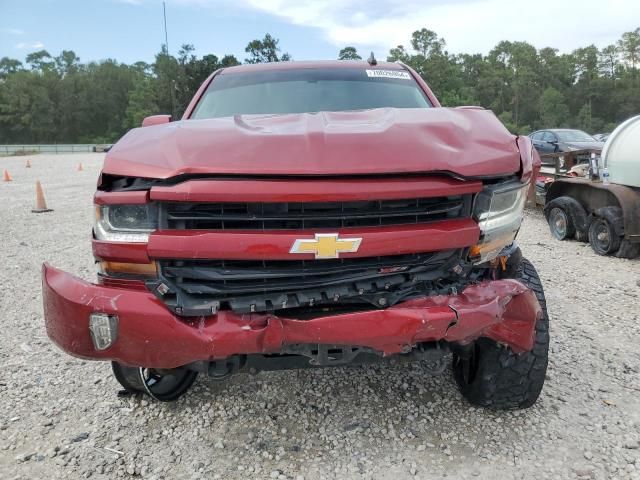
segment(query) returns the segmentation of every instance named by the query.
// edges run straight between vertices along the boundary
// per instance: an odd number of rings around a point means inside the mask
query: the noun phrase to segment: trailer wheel
[[[112,362],[112,369],[115,377],[125,390],[131,393],[146,393],[157,401],[167,402],[176,400],[185,393],[193,384],[197,376],[197,372],[183,368],[179,368],[167,370],[159,370],[125,366],[116,362]]]
[[[582,241],[586,241],[589,221],[589,217],[582,204],[578,200],[566,195],[554,199],[548,202],[544,208],[544,213],[550,228],[551,233],[556,239],[563,240],[573,238]]]
[[[619,249],[616,253],[615,256],[619,258],[632,259],[636,258],[640,256],[640,243],[631,243],[629,240],[623,239],[621,245]]]
[[[594,252],[600,255],[608,255],[616,253],[620,247],[621,239],[611,221],[603,216],[595,216],[591,222],[589,228],[589,241]]]
[[[495,409],[510,409],[527,408],[533,405],[539,396],[544,385],[548,361],[549,340],[549,322],[544,291],[536,270],[528,260],[524,259],[516,266],[515,276],[510,277],[518,280],[533,290],[542,308],[542,314],[535,325],[535,344],[530,352],[518,354],[488,338],[479,338],[466,356],[454,353],[453,362],[454,377],[463,396],[472,404]]]
[[[575,234],[575,227],[571,218],[567,213],[565,209],[559,206],[556,206],[551,209],[548,216],[548,222],[552,235],[559,240],[564,240],[568,238],[572,238]]]

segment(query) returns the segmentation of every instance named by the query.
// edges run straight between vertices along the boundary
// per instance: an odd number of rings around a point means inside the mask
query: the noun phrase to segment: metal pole
[[[167,54],[169,53],[168,36],[167,29],[166,10],[166,6],[164,0],[163,3],[163,14],[164,22],[165,40],[165,44],[167,52]]]
[[[171,89],[170,94],[171,101],[172,117],[176,117],[175,104],[176,104],[175,97],[175,79],[172,79],[170,89]],[[163,2],[163,16],[164,20],[165,40],[166,53],[169,55],[168,35],[167,30],[166,7],[164,0]]]

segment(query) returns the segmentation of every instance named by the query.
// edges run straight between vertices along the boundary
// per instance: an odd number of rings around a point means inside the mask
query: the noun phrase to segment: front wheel
[[[197,376],[197,372],[183,368],[179,368],[167,370],[152,369],[137,367],[129,367],[112,361],[112,370],[115,377],[127,392],[134,393],[144,393],[159,401],[166,402],[177,400],[181,396],[191,387]]]
[[[472,404],[493,409],[509,409],[528,408],[536,402],[544,385],[548,361],[549,339],[549,322],[543,288],[536,270],[528,260],[522,259],[516,268],[513,277],[533,290],[542,308],[542,316],[536,321],[534,346],[530,352],[518,354],[488,338],[480,338],[466,355],[454,354],[453,361],[453,371],[456,382],[463,396]]]

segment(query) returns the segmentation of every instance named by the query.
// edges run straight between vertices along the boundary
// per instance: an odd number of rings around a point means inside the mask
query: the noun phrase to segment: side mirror
[[[156,115],[145,117],[142,122],[142,127],[144,127],[162,124],[169,123],[172,119],[172,115],[163,114],[161,115]]]
[[[557,145],[558,141],[556,140],[550,140],[546,142],[553,145]]]

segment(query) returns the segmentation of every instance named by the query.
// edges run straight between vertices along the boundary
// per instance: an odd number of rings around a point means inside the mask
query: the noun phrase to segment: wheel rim
[[[565,239],[567,235],[568,225],[568,219],[565,212],[561,209],[556,207],[551,210],[549,218],[549,223],[553,236],[561,240]]]
[[[608,252],[610,248],[611,244],[611,233],[607,225],[603,221],[598,221],[597,225],[593,225],[594,232],[593,241],[598,250],[604,252]]]
[[[138,370],[140,380],[146,393],[153,398],[159,401],[171,401],[176,399],[186,392],[195,379],[197,372],[192,371],[182,368],[174,369],[166,371],[162,371],[140,367]]]
[[[197,372],[183,368],[170,369],[166,370],[131,367],[120,364],[116,362],[112,362],[112,368],[114,375],[120,384],[130,393],[146,393],[154,399],[165,402],[176,400],[188,390],[195,380],[197,376]]]

